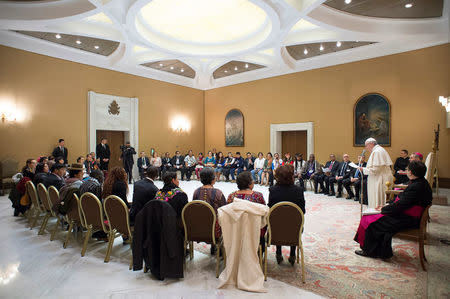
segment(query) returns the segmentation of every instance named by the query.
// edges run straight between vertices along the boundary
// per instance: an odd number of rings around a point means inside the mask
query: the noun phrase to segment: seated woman
[[[422,213],[426,207],[430,205],[432,201],[432,190],[424,176],[426,172],[426,166],[421,161],[411,161],[407,168],[407,173],[410,183],[406,189],[398,195],[394,202],[383,207],[380,214],[370,215],[363,216],[361,220],[356,234],[354,240],[359,243],[362,250],[356,250],[355,253],[362,256],[387,259],[393,256],[391,243],[393,235],[400,231],[413,228],[418,228],[420,224],[420,220]]]
[[[181,219],[181,214],[184,207],[188,202],[188,198],[186,193],[179,187],[179,183],[176,172],[166,172],[163,176],[163,180],[164,184],[163,188],[157,192],[155,196],[155,200],[162,200],[168,202],[174,209],[177,215],[177,219],[181,220],[179,223],[182,228]]]
[[[233,202],[235,198],[246,200],[252,202],[261,204],[266,205],[263,194],[257,191],[253,191],[254,183],[251,173],[247,171],[243,171],[237,176],[236,181],[239,190],[231,193],[227,199],[227,204]],[[260,239],[260,243],[263,249],[265,243],[264,236],[266,231],[266,227],[261,229]]]
[[[195,168],[195,173],[198,181],[199,179],[200,181],[200,173],[201,171],[204,167],[203,163],[204,161],[203,153],[201,151],[198,155],[197,162],[197,164]]]
[[[211,168],[215,167],[216,161],[216,160],[213,155],[211,151],[210,152],[209,150],[208,155],[204,160],[204,167],[211,167]]]
[[[265,161],[264,162],[263,172],[261,178],[261,185],[263,185],[268,186],[271,178],[273,179],[272,176],[273,176],[272,169],[273,155],[269,152],[266,157]],[[266,184],[264,184],[264,179],[266,179]]]
[[[217,212],[218,208],[227,204],[227,203],[223,194],[220,190],[213,187],[215,182],[216,182],[214,169],[207,167],[200,172],[200,176],[201,182],[203,186],[196,189],[193,194],[193,200],[201,200],[205,201],[210,204],[213,208],[216,214],[215,235],[216,239],[221,238],[221,229],[218,222],[217,217]],[[211,254],[215,254],[216,248],[212,246],[211,249]]]
[[[220,175],[221,175],[223,171],[223,167],[225,163],[225,158],[222,152],[220,152],[217,154],[216,161],[216,170],[215,168],[216,181],[220,181]]]
[[[49,168],[47,163],[38,163],[36,166],[35,170],[35,174],[33,180],[34,185],[37,187],[38,184],[41,183],[46,184],[44,183],[47,177],[49,172]]]
[[[113,167],[108,173],[104,182],[102,194],[102,198],[104,199],[110,195],[114,195],[120,197],[129,209],[129,204],[127,199],[128,189],[127,179],[127,175],[125,171],[122,167]]]
[[[280,202],[286,201],[296,204],[302,211],[304,215],[306,213],[305,208],[304,189],[294,184],[294,167],[289,164],[278,167],[275,172],[276,184],[269,188],[269,193],[268,206],[271,207]],[[296,254],[295,253],[296,246],[291,246],[290,253],[289,262],[294,266]],[[276,246],[276,255],[277,261],[280,265],[283,259],[281,250],[281,246]]]

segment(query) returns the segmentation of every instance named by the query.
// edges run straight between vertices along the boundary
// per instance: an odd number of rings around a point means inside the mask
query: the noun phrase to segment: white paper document
[[[348,165],[353,168],[359,168],[359,166],[352,162],[351,161]]]
[[[379,210],[377,210],[373,208],[367,208],[367,209],[363,211],[362,215],[372,215],[379,214],[382,212]]]

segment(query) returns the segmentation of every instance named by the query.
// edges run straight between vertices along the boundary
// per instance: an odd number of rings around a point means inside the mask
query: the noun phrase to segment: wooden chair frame
[[[211,230],[212,243],[211,246],[216,246],[216,279],[219,275],[220,250],[222,250],[224,258],[224,262],[226,265],[226,256],[225,251],[223,246],[223,242],[222,238],[217,242],[215,235],[215,227],[217,218],[214,210],[212,206],[208,203],[204,201],[200,200],[193,200],[184,206],[182,213],[182,221],[184,229],[185,236],[184,237],[184,252],[186,252],[187,246],[189,242],[189,251],[190,259],[193,260],[193,241],[189,241],[189,239],[185,217],[185,212],[187,208],[194,204],[199,204],[207,207],[211,212],[213,216],[213,222]]]
[[[271,207],[268,213],[267,218],[268,225],[267,238],[265,246],[266,246],[264,258],[264,270],[265,280],[267,280],[267,262],[268,248],[271,244],[272,238],[272,231],[270,220],[271,213],[276,209],[281,206],[290,206],[296,209],[299,213],[302,219],[301,224],[299,230],[299,234],[298,238],[299,242],[297,248],[297,253],[296,262],[299,263],[299,251],[300,249],[301,256],[302,278],[302,282],[305,283],[305,278],[304,257],[304,253],[302,243],[302,236],[304,225],[304,215],[302,210],[295,204],[291,202],[285,202],[280,202]]]
[[[116,237],[121,235],[116,229],[112,229],[110,217],[109,216],[106,207],[107,202],[111,200],[115,200],[121,203],[121,204],[123,208],[126,212],[126,222],[128,231],[128,235],[130,242],[130,249],[132,249],[132,243],[133,243],[131,227],[130,228],[129,213],[128,208],[121,198],[118,198],[120,197],[113,195],[109,195],[103,202],[103,207],[106,217],[108,221],[109,230],[108,233],[108,247],[105,258],[104,262],[106,263],[109,262],[113,244]],[[131,256],[131,258],[129,266],[129,270],[132,270],[133,260],[133,256]]]
[[[84,221],[87,229],[87,231],[81,252],[81,256],[83,257],[85,255],[89,239],[91,238],[94,229],[92,225],[87,223],[82,203],[83,199],[89,195],[93,197],[95,200],[99,208],[102,230],[109,235],[109,230],[107,230],[103,220],[104,218],[103,207],[100,201],[95,194],[89,192],[85,192],[81,197],[79,202],[79,206],[81,210],[82,214],[83,215],[80,214],[81,221],[85,220]]]

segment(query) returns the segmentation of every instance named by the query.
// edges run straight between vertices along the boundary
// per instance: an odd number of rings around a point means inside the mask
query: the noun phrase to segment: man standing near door
[[[123,166],[128,176],[129,185],[130,184],[132,183],[132,171],[134,163],[134,159],[133,157],[136,153],[135,149],[131,146],[129,141],[127,141],[125,145],[126,146],[121,146],[122,153],[119,159],[123,161]]]
[[[96,149],[96,153],[97,157],[100,161],[100,170],[104,171],[108,171],[108,166],[111,154],[109,146],[107,143],[107,139],[103,137],[101,139],[101,143],[97,145]]]
[[[58,144],[58,146],[53,149],[52,156],[56,159],[60,157],[62,157],[64,160],[64,164],[68,165],[68,151],[66,147],[65,146],[64,147],[65,143],[64,139],[59,139]]]

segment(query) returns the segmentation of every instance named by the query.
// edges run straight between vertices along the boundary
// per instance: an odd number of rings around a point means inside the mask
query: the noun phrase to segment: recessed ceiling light
[[[58,40],[59,38],[60,40],[61,36],[60,34],[56,34],[55,36]]]
[[[161,67],[164,65],[161,63],[158,65]]]
[[[184,72],[184,69],[183,68],[179,71]]]
[[[322,51],[324,50],[323,44],[322,46],[321,44],[319,50]]]
[[[406,5],[405,3],[405,8],[410,8],[414,5],[411,3],[407,3]]]
[[[223,72],[227,73],[229,71],[226,70]]]
[[[77,44],[81,44],[81,41],[79,40],[76,41]]]
[[[339,40],[336,44],[337,47],[341,47],[341,42]]]
[[[95,49],[99,49],[99,46],[95,45],[97,46],[94,46]]]
[[[234,69],[236,72],[238,69],[238,67],[236,65]]]
[[[349,4],[353,1],[351,0],[345,0],[346,5],[347,4]]]
[[[246,68],[250,67],[249,66],[246,62],[245,67]]]
[[[308,51],[305,47],[304,52],[304,54],[307,55],[308,53]]]
[[[175,68],[172,66],[169,68],[172,70]]]

